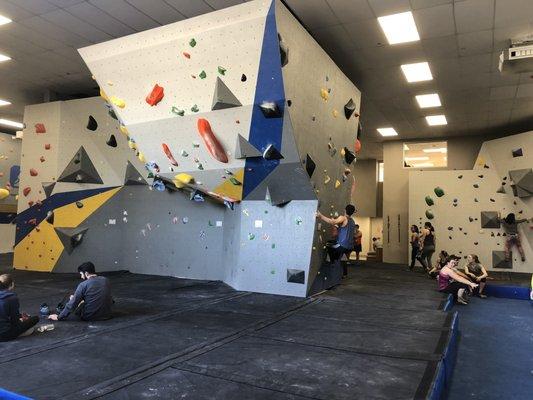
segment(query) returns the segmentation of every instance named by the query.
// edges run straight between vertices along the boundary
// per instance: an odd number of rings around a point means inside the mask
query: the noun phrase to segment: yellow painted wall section
[[[17,245],[14,250],[14,268],[19,269],[48,272],[52,271],[64,248],[52,225],[45,221],[43,221],[22,240]]]
[[[73,228],[78,226],[100,207],[118,192],[122,188],[119,187],[79,201],[84,205],[81,209],[77,207],[76,203],[72,203],[58,208],[54,210],[54,226],[61,227]]]
[[[242,200],[242,196],[244,173],[244,169],[241,169],[235,172],[234,176],[242,185],[236,185],[231,182],[228,176],[224,183],[223,183],[214,189],[213,192],[223,196],[229,197],[236,200]]]

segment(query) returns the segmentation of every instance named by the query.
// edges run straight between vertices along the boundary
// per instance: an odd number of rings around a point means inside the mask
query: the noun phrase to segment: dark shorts
[[[354,249],[355,252],[361,252],[362,250],[362,245],[360,244],[355,244]]]

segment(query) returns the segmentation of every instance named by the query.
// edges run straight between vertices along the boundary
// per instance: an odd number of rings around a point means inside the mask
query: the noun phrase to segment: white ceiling
[[[364,129],[364,157],[380,157],[382,139],[376,131],[378,127],[393,126],[401,135],[395,139],[429,138],[462,135],[503,134],[533,129],[533,73],[502,76],[497,69],[498,56],[512,38],[533,37],[533,0],[284,0],[295,14],[363,93],[362,118]],[[0,52],[10,55],[14,60],[0,64],[0,98],[10,100],[14,105],[0,108],[0,117],[20,119],[25,105],[41,102],[46,98],[65,98],[98,94],[94,82],[76,50],[81,47],[162,25],[240,3],[247,0],[0,0],[0,13],[11,18],[14,22],[0,27]],[[389,46],[377,22],[376,17],[409,10],[413,12],[421,40],[418,42]],[[434,77],[433,81],[407,84],[398,65],[428,60]],[[429,111],[418,108],[414,95],[439,92],[443,107]],[[448,126],[428,127],[423,116],[442,112],[447,116]]]

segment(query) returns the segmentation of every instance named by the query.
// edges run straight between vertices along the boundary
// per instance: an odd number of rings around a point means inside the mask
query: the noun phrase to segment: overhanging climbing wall
[[[17,203],[16,196],[18,195],[20,166],[21,143],[21,139],[15,139],[12,135],[0,133],[0,253],[12,252],[13,248],[15,235],[15,227],[12,223],[16,217],[17,209]]]
[[[436,228],[437,251],[443,250],[466,257],[470,253],[478,254],[482,264],[489,269],[519,272],[532,272],[533,248],[533,231],[529,222],[519,224],[519,231],[523,248],[526,256],[526,262],[522,262],[516,247],[512,251],[512,262],[505,262],[503,253],[506,234],[495,217],[499,213],[504,217],[509,213],[515,213],[517,219],[530,219],[533,214],[533,186],[532,155],[528,152],[533,146],[533,132],[520,134],[485,142],[481,148],[473,170],[439,171],[411,171],[409,178],[409,214],[410,224],[423,225],[424,221],[430,220]]]
[[[253,1],[241,5],[82,49],[80,53],[100,86],[102,95],[118,118],[131,146],[138,150],[138,157],[155,177],[154,187],[168,190],[168,198],[184,206],[177,216],[177,228],[185,224],[179,220],[190,213],[209,213],[208,205],[219,205],[223,218],[212,214],[209,226],[190,236],[195,239],[182,248],[172,236],[158,235],[149,247],[158,261],[157,273],[224,280],[238,289],[303,296],[315,277],[326,238],[325,227],[317,226],[313,215],[320,200],[323,213],[341,212],[349,200],[354,181],[350,167],[354,160],[354,145],[357,133],[360,94],[318,45],[279,2]],[[136,254],[151,230],[144,229],[143,238],[132,236],[124,255],[137,272],[154,272],[153,262]],[[144,210],[145,218],[156,213],[162,222],[175,216],[163,206],[156,204]],[[217,270],[199,266],[212,251],[216,256],[213,263]],[[131,199],[125,198],[124,208],[131,200],[146,205],[132,192]],[[195,249],[193,256],[188,255],[192,245]]]

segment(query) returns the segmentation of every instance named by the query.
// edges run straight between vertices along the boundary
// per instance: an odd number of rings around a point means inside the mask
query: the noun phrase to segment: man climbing
[[[362,233],[359,228],[358,224],[355,225],[354,242],[354,250],[356,254],[356,261],[360,261],[360,253],[362,250]]]
[[[350,204],[345,207],[345,214],[336,218],[329,218],[325,216],[319,211],[316,212],[316,216],[326,223],[337,227],[338,234],[336,243],[328,247],[328,252],[331,263],[341,258],[344,253],[348,259],[354,247],[354,234],[356,225],[352,216],[356,210],[353,205]],[[343,276],[347,276],[347,265],[343,263]]]
[[[111,291],[109,282],[107,278],[97,275],[95,271],[95,265],[91,262],[85,262],[78,267],[78,271],[83,282],[78,285],[74,294],[70,296],[70,299],[60,314],[51,314],[48,318],[52,320],[65,320],[73,312],[82,320],[86,321],[105,320],[111,318],[111,308],[113,301],[111,295]]]

